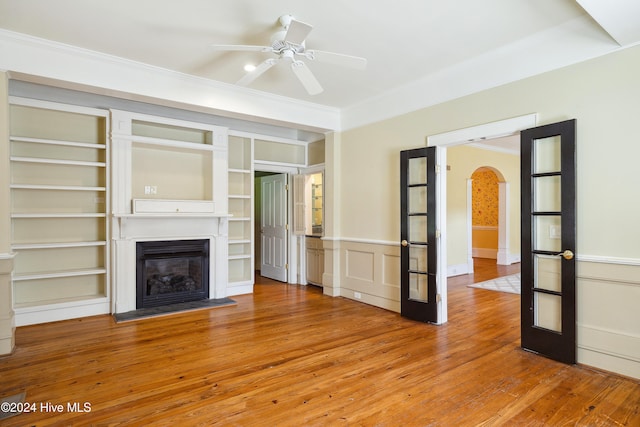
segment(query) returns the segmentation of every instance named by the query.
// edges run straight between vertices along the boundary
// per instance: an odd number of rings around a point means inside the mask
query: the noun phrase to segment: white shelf
[[[214,147],[210,144],[198,143],[168,139],[132,135],[132,141],[136,143],[170,147],[200,151],[213,151]]]
[[[80,161],[74,160],[64,160],[43,158],[27,157],[23,157],[13,156],[9,159],[14,162],[32,163],[43,164],[50,164],[70,166],[81,166],[100,167],[105,168],[107,163],[103,162]]]
[[[86,269],[74,270],[55,272],[47,272],[27,274],[13,274],[13,282],[21,281],[34,280],[46,279],[59,278],[72,277],[94,275],[106,274],[106,268],[96,268],[94,269]]]
[[[239,222],[244,221],[251,221],[251,218],[249,217],[229,217],[229,221]]]
[[[232,216],[230,214],[222,213],[191,213],[176,212],[172,213],[138,213],[126,214],[114,213],[113,216],[117,218],[131,219],[156,218],[171,218],[175,219],[184,218],[229,218]]]
[[[11,136],[10,139],[12,141],[44,144],[65,146],[82,148],[86,148],[105,149],[107,144],[91,143],[87,143],[68,141],[57,140],[38,138],[21,137],[17,136]]]
[[[50,243],[17,244],[11,246],[11,250],[19,250],[42,249],[58,249],[62,248],[85,247],[106,246],[106,241],[89,241],[87,242],[72,242]]]
[[[108,303],[108,297],[97,295],[86,295],[88,296],[83,296],[68,298],[62,298],[44,303],[16,303],[14,306],[17,314],[22,314],[35,312],[36,313],[43,310],[62,309],[67,309],[85,305],[99,304]]]
[[[106,218],[106,213],[15,213],[10,215],[13,218],[53,218]]]
[[[227,242],[231,245],[234,244],[247,244],[251,243],[251,240],[249,239],[231,239]]]
[[[229,194],[228,197],[230,199],[243,199],[250,200],[251,198],[251,196],[249,195],[245,195]]]
[[[251,257],[251,255],[249,254],[244,254],[242,255],[232,255],[227,258],[230,260],[246,259],[250,259]]]
[[[230,173],[235,173],[248,174],[252,174],[252,172],[251,170],[243,169],[239,169],[229,168],[228,171]]]
[[[29,184],[13,184],[9,186],[12,189],[40,190],[68,191],[106,191],[106,187],[98,186],[79,186],[57,185],[51,185]]]

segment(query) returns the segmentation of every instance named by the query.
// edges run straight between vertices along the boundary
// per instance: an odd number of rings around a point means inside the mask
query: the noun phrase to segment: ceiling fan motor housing
[[[280,23],[284,26],[273,34],[270,39],[271,43],[271,47],[275,53],[282,54],[286,51],[291,51],[299,54],[305,51],[305,41],[303,41],[299,44],[292,43],[287,41],[285,41],[288,29],[292,19],[292,15],[283,15],[280,19]],[[282,21],[284,17],[287,17],[286,24]]]

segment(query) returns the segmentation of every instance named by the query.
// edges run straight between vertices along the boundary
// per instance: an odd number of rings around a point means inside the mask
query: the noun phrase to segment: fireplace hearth
[[[197,240],[141,241],[136,243],[136,309],[148,308],[200,300],[209,299],[209,239],[200,239]]]

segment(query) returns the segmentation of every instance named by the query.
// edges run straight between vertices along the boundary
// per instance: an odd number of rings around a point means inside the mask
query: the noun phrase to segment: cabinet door
[[[314,248],[307,247],[306,252],[306,270],[307,282],[317,282],[318,268],[318,263],[317,250]],[[313,239],[309,239],[310,242]]]

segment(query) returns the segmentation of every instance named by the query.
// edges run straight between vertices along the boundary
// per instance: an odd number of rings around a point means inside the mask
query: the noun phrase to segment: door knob
[[[401,244],[403,247],[407,247],[408,245],[408,244],[407,240],[402,240]]]
[[[570,260],[574,258],[574,253],[570,250],[566,250],[561,254],[565,260]]]

